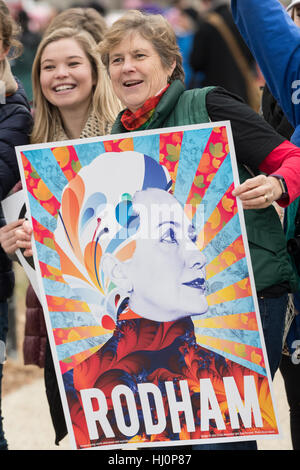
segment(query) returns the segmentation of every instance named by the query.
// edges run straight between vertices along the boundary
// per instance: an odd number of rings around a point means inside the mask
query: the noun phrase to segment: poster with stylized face
[[[139,448],[246,440],[279,435],[259,315],[242,209],[232,190],[239,183],[230,123],[223,122],[22,147],[18,147],[18,155],[34,236],[34,255],[40,291],[68,429],[73,448],[127,448],[134,445]]]

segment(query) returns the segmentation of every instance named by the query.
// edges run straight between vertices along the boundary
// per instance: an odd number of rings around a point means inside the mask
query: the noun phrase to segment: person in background
[[[290,141],[300,146],[300,127],[299,86],[300,72],[299,68],[300,60],[300,52],[299,48],[300,32],[299,28],[289,15],[295,2],[290,3],[287,12],[278,0],[268,0],[268,2],[261,2],[257,0],[232,0],[231,5],[234,19],[244,39],[254,55],[272,94],[281,107],[289,122],[294,128]]]
[[[173,28],[176,35],[178,45],[182,56],[184,73],[185,73],[185,85],[187,89],[194,87],[196,83],[200,83],[204,76],[201,72],[193,72],[190,62],[190,56],[193,45],[196,30],[200,19],[197,10],[193,8],[184,0],[174,0],[172,7],[167,9],[164,15]]]
[[[41,34],[38,32],[32,31],[29,26],[30,22],[29,17],[26,11],[23,9],[18,12],[17,17],[17,23],[21,25],[22,32],[20,36],[20,40],[23,46],[23,52],[22,56],[16,59],[12,63],[12,70],[15,75],[20,78],[26,92],[28,98],[31,103],[32,101],[32,94],[31,73],[32,65],[38,45],[41,39]]]
[[[287,6],[287,11],[294,23],[292,23],[280,4],[277,0],[271,0],[263,9],[261,3],[252,0],[244,3],[236,1],[232,2],[233,11],[235,19],[258,61],[267,81],[262,96],[262,112],[264,117],[280,134],[293,141],[296,145],[300,146],[299,132],[297,128],[299,124],[299,106],[297,98],[293,100],[293,93],[298,91],[294,86],[299,78],[299,64],[297,56],[297,51],[300,38],[299,30],[294,27],[300,27],[300,0],[294,0]],[[300,345],[300,296],[299,292],[300,284],[299,272],[300,234],[300,209],[298,198],[286,211],[285,218],[285,227],[287,240],[294,240],[296,249],[293,264],[298,277],[298,291],[293,296],[295,315],[288,331],[280,365],[280,371],[283,377],[290,410],[290,425],[293,450],[300,450],[300,362],[298,357]],[[269,27],[272,23],[276,25],[275,31]],[[261,42],[267,41],[267,46],[263,48]],[[275,47],[278,53],[274,54]],[[288,242],[290,247],[292,242]]]
[[[5,2],[0,0],[0,88],[1,86],[0,97],[0,197],[1,201],[5,198],[15,185],[20,178],[15,150],[14,146],[29,144],[29,136],[32,126],[32,118],[28,101],[21,83],[14,77],[11,71],[8,55],[10,51],[14,54],[19,55],[22,51],[22,45],[17,39],[19,32],[19,28],[13,19]],[[12,295],[14,286],[14,274],[12,268],[12,263],[2,249],[0,249],[0,339],[2,346],[5,342],[8,328],[8,299]],[[4,433],[2,424],[1,401],[1,387],[3,366],[0,362],[0,450],[7,450],[8,446]],[[0,226],[4,226],[5,222],[1,209],[0,216]]]
[[[107,28],[106,22],[103,16],[95,9],[91,7],[74,7],[63,11],[56,16],[50,23],[45,31],[44,35],[47,35],[56,30],[62,27],[66,27],[75,28],[80,30],[84,30],[90,33],[93,37],[97,44],[102,40],[105,32]]]
[[[201,73],[202,77],[200,84],[202,86],[220,86],[231,92],[236,94],[257,111],[259,104],[259,90],[255,82],[257,76],[256,65],[252,55],[242,38],[233,20],[229,4],[229,0],[203,0],[201,3],[205,5],[207,9],[206,13],[200,14],[190,54],[190,65],[195,75]]]
[[[32,76],[35,116],[33,130],[31,136],[31,143],[57,141],[75,138],[93,137],[108,134],[117,113],[121,109],[119,101],[115,97],[103,66],[94,50],[103,33],[105,25],[100,14],[93,10],[72,9],[63,12],[55,18],[46,31],[39,45],[33,65]],[[25,329],[24,354],[26,364],[34,363],[45,368],[45,381],[51,416],[55,431],[55,440],[57,444],[67,433],[52,359],[45,331],[42,308],[31,286],[30,285],[26,297],[27,317]],[[7,226],[0,236],[1,245],[7,253],[12,254],[19,248],[25,248],[24,255],[31,256],[31,239],[32,229],[29,224],[16,227],[14,223]],[[72,21],[73,28],[69,27]]]

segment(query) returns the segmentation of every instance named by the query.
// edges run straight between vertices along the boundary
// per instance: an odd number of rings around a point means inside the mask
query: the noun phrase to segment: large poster
[[[74,448],[125,448],[135,444],[137,448],[254,439],[265,436],[278,436],[278,427],[260,321],[241,204],[232,194],[233,188],[239,184],[230,122],[208,124],[22,147],[17,148],[26,200],[34,231],[34,256],[40,293],[69,434]]]

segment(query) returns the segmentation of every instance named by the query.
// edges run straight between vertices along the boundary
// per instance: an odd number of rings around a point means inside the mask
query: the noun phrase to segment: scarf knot
[[[156,107],[165,92],[169,86],[168,85],[156,95],[151,97],[147,99],[143,105],[135,112],[133,112],[128,109],[125,110],[121,118],[121,121],[126,130],[131,131],[139,129],[149,121],[150,121],[154,113]]]

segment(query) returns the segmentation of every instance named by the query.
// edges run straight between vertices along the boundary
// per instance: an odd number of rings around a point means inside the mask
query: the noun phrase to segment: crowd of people
[[[96,6],[72,7],[54,15],[41,32],[30,32],[28,13],[10,11],[4,0],[0,0],[0,78],[5,84],[5,101],[0,106],[0,195],[2,200],[12,191],[18,191],[21,186],[14,146],[30,143],[42,143],[202,123],[230,120],[241,184],[232,193],[242,201],[263,331],[272,379],[279,368],[283,376],[290,409],[292,443],[295,450],[300,448],[300,412],[299,361],[292,361],[300,331],[298,312],[300,308],[299,259],[291,247],[291,239],[299,245],[300,150],[298,112],[298,101],[295,97],[295,83],[299,78],[298,57],[300,1],[292,1],[286,9],[278,0],[231,0],[201,0],[198,8],[184,0],[177,1],[164,11],[149,4],[137,4],[138,9],[124,11],[112,22],[106,10],[99,11]],[[67,431],[46,330],[39,326],[44,324],[42,307],[30,285],[23,305],[27,308],[24,344],[24,362],[45,368],[46,391],[57,444],[66,435]],[[7,332],[8,300],[12,294],[14,281],[12,263],[17,249],[22,247],[26,256],[32,256],[31,244],[32,228],[29,222],[23,219],[7,224],[2,216],[0,234],[1,251],[0,256],[0,340],[5,341]],[[223,444],[195,445],[192,450],[234,449],[257,450],[255,440]],[[9,449],[5,437],[0,406],[0,450]],[[292,301],[293,321],[286,332],[286,315]],[[0,363],[0,405],[2,367]],[[26,69],[22,64],[22,57],[26,58]],[[20,80],[23,75],[26,94]],[[19,27],[22,22],[22,35]]]

